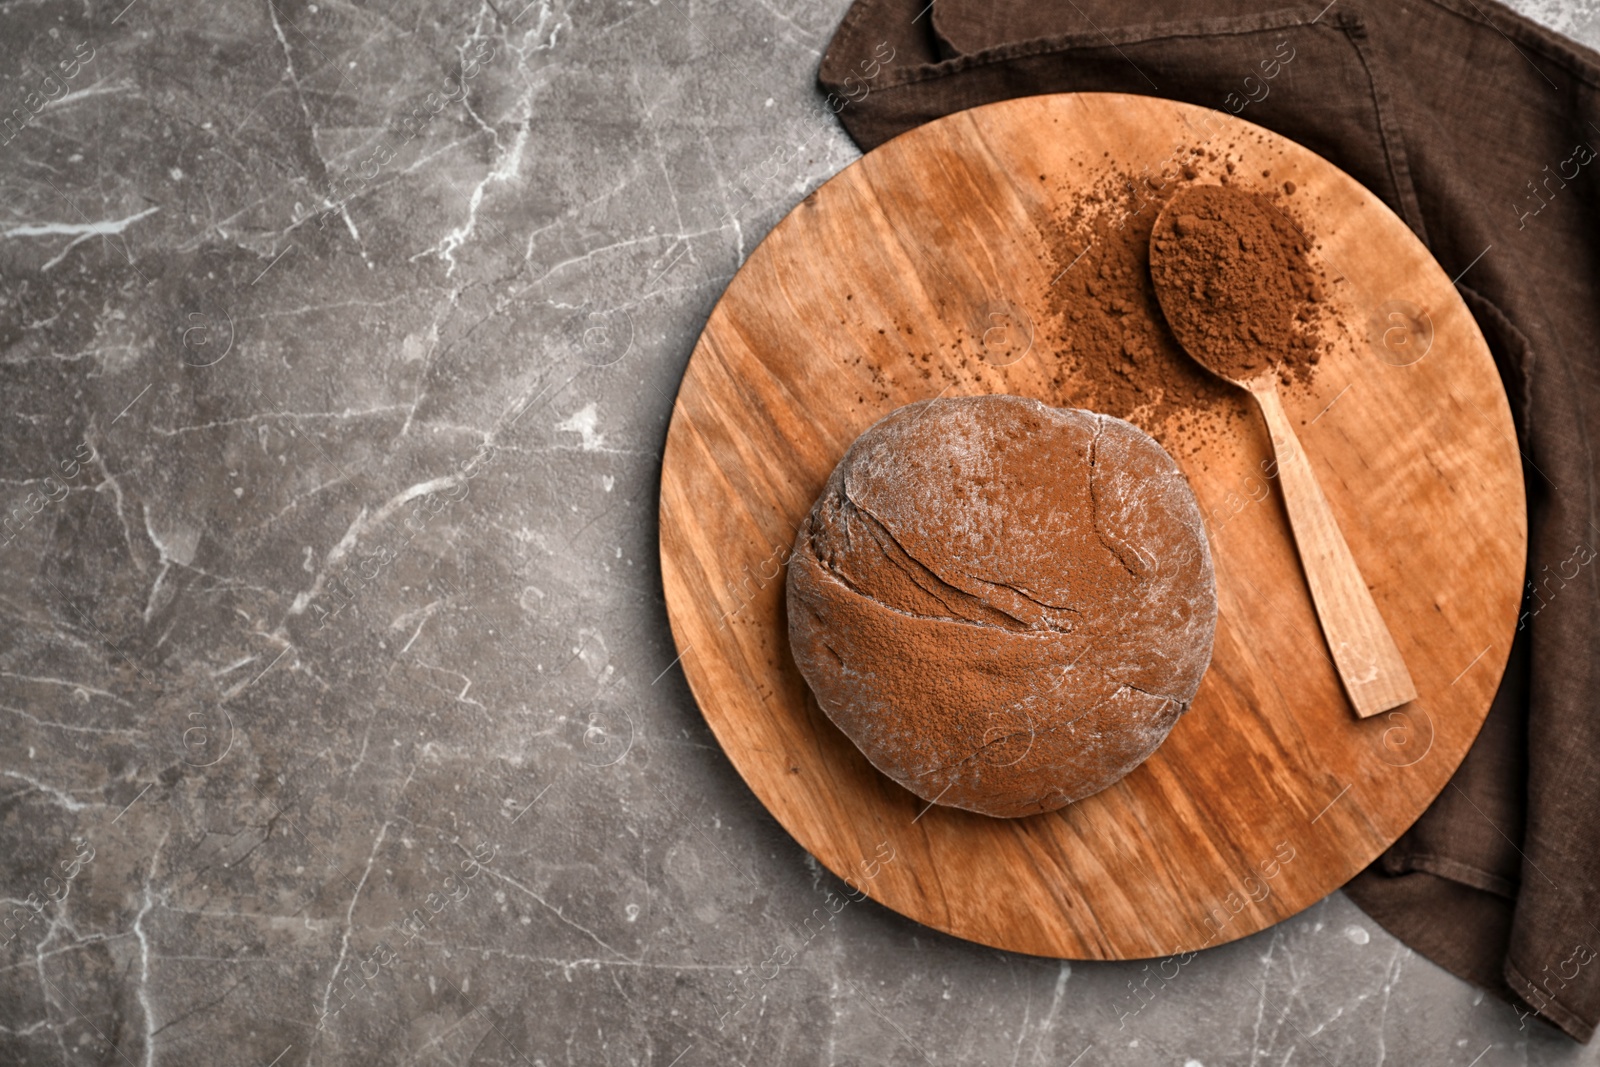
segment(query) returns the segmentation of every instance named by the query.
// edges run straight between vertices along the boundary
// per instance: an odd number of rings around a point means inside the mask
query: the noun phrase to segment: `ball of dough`
[[[793,657],[824,711],[879,770],[925,800],[1006,818],[1054,810],[1114,784],[1152,753],[1186,710],[1210,661],[1216,615],[1214,575],[1201,515],[1185,477],[1158,443],[1125,420],[1012,396],[937,399],[901,407],[863,433],[842,458],[798,533],[787,574],[787,612]]]

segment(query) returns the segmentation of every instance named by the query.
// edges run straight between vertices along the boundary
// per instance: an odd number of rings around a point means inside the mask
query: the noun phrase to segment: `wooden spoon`
[[[1287,247],[1276,209],[1259,197],[1223,185],[1190,186],[1176,194],[1159,215],[1150,236],[1150,268],[1157,298],[1178,341],[1199,364],[1254,396],[1275,447],[1278,476],[1301,562],[1331,655],[1358,716],[1365,718],[1416,700],[1416,691],[1393,637],[1381,616],[1278,397],[1279,364],[1286,345],[1292,342],[1294,318],[1305,305],[1307,294],[1288,267],[1304,246]],[[1288,233],[1288,246],[1300,240],[1292,231]]]

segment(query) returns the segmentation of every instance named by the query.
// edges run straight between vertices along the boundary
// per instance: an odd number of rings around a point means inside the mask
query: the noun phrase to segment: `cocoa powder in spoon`
[[[1114,175],[1097,190],[1075,196],[1047,238],[1052,282],[1048,299],[1060,331],[1054,339],[1063,359],[1054,383],[1060,405],[1086,407],[1131,420],[1181,455],[1194,449],[1197,412],[1244,418],[1250,411],[1242,394],[1195,362],[1173,336],[1156,298],[1148,261],[1152,224],[1166,202],[1201,176],[1186,166],[1181,180],[1158,185],[1133,175]],[[1316,304],[1309,321],[1296,321],[1290,331],[1294,339],[1279,365],[1284,384],[1309,381],[1321,354],[1315,323],[1326,307]],[[1278,185],[1272,194],[1254,193],[1299,241],[1299,261],[1317,280],[1321,272],[1305,256],[1306,243],[1290,213],[1290,188]],[[1230,172],[1222,180],[1239,182]]]
[[[1280,210],[1258,195],[1221,185],[1195,185],[1179,191],[1162,213],[1150,240],[1150,270],[1165,318],[1188,354],[1227,380],[1241,382],[1275,372],[1285,363],[1308,358],[1314,342],[1303,329],[1318,297],[1316,277],[1308,261],[1305,239]]]

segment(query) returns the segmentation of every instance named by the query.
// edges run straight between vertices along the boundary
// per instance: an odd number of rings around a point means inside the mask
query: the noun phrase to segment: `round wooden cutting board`
[[[669,616],[687,679],[714,733],[755,794],[796,839],[830,869],[893,910],[952,935],[1019,952],[1079,959],[1149,958],[1231,941],[1293,915],[1343,884],[1395,840],[1443,788],[1478,732],[1500,679],[1516,625],[1527,544],[1521,467],[1508,404],[1489,351],[1451,281],[1402,222],[1355,181],[1310,151],[1241,120],[1165,100],[1110,94],[1063,94],[1000,102],[929,123],[875,150],[805,198],[750,256],[713,312],[686,370],[666,443],[660,500],[661,554]],[[1046,248],[1084,192],[1117,186],[1117,175],[1159,173],[1178,147],[1207,138],[1213,155],[1195,156],[1196,181],[1217,181],[1232,161],[1238,182],[1297,186],[1290,203],[1315,241],[1313,256],[1330,281],[1327,351],[1310,383],[1285,391],[1284,404],[1421,696],[1400,711],[1357,720],[1327,654],[1274,479],[1261,476],[1271,447],[1257,417],[1224,413],[1144,425],[1179,459],[1207,517],[1220,606],[1213,661],[1194,702],[1159,751],[1115,786],[1052,814],[1003,821],[921,801],[877,772],[820,710],[791,659],[785,621],[783,570],[800,522],[851,441],[893,408],[938,395],[1012,393],[1082,407],[1086,392],[1064,368],[1050,285],[1068,265]]]

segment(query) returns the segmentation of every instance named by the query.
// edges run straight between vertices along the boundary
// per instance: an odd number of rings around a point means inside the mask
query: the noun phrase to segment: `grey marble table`
[[[839,886],[766,815],[717,748],[674,664],[656,561],[655,489],[671,398],[704,317],[751,247],[795,202],[857,155],[814,89],[815,68],[844,0],[408,3],[10,0],[0,5],[4,218],[0,220],[0,503],[6,517],[0,587],[0,887],[8,914],[0,963],[0,1063],[155,1064],[968,1064],[1132,1065],[1600,1064],[1600,1057],[1462,983],[1398,944],[1337,893],[1290,922],[1198,957],[1173,981],[1148,983],[1144,965],[1071,964],[1009,955],[938,935],[869,902],[841,909],[815,937],[802,924]],[[1530,14],[1589,43],[1600,41],[1595,4],[1523,3]]]

